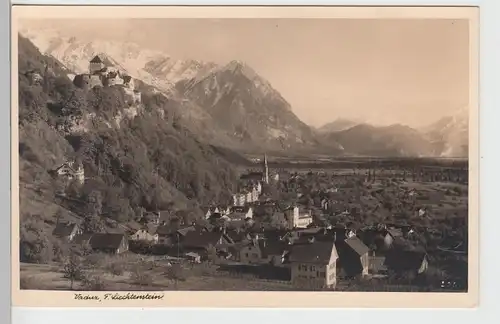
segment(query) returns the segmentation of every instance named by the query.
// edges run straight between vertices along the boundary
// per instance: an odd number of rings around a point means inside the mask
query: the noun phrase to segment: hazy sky
[[[44,25],[58,28],[71,34],[77,33],[84,37],[132,41],[148,48],[161,50],[175,58],[189,58],[215,62],[224,64],[234,59],[245,61],[264,77],[291,103],[293,111],[305,122],[311,125],[318,126],[338,118],[354,118],[376,123],[401,123],[418,126],[429,123],[468,105],[469,73],[469,43],[468,24],[466,20],[423,19],[401,20],[375,19],[205,19],[87,20],[45,21]]]

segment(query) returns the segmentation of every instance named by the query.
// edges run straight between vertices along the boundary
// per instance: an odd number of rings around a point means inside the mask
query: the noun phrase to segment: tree
[[[21,262],[40,263],[47,263],[53,260],[54,253],[54,248],[52,243],[41,229],[42,225],[40,220],[32,219],[22,223],[20,231],[20,258]]]
[[[102,196],[100,191],[94,190],[87,196],[87,213],[95,215],[100,215],[102,212]]]
[[[59,240],[55,240],[53,243],[53,250],[54,260],[60,262],[61,262],[66,258],[69,253],[69,251],[68,247]]]
[[[102,221],[100,217],[96,215],[89,214],[85,215],[82,225],[84,233],[98,233],[103,231],[104,226]]]
[[[83,242],[83,243],[77,246],[72,248],[72,253],[75,253],[83,257],[86,257],[92,254],[93,250],[89,242],[87,241],[88,242]]]
[[[177,291],[178,285],[178,281],[180,280],[184,280],[185,278],[183,269],[184,270],[180,264],[173,264],[167,269],[166,274],[167,278],[174,281],[175,288]]]
[[[73,180],[68,183],[69,184],[65,187],[65,191],[64,191],[67,196],[71,198],[78,198],[79,196],[80,187],[77,181]]]
[[[69,257],[64,266],[64,277],[70,280],[70,289],[73,290],[74,282],[74,281],[79,280],[81,280],[83,277],[82,265],[81,261],[78,256],[77,256],[73,254]]]
[[[87,209],[82,226],[84,232],[89,233],[103,232],[104,227],[103,223],[100,217],[102,210],[102,197],[99,191],[93,190],[87,197]]]

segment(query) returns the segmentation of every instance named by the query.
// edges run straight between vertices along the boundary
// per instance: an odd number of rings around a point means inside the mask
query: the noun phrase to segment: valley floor
[[[295,290],[286,282],[282,282],[232,277],[210,276],[201,274],[190,277],[184,281],[180,280],[177,281],[167,278],[164,274],[166,266],[160,264],[153,269],[145,270],[145,273],[155,278],[152,284],[145,285],[134,283],[130,276],[130,272],[126,271],[121,275],[113,275],[104,271],[96,271],[104,283],[105,290],[110,291],[158,291],[181,290],[210,291],[218,290],[229,291],[286,291]],[[21,265],[21,289],[40,290],[70,290],[70,280],[65,278],[61,267],[57,264],[27,264],[25,263]],[[75,290],[83,290],[79,287],[79,283],[75,283]]]
[[[110,291],[237,291],[298,291],[287,281],[265,280],[232,275],[225,273],[217,273],[215,269],[207,269],[206,274],[192,269],[190,277],[183,280],[171,280],[165,274],[166,265],[158,261],[154,267],[143,265],[141,271],[147,276],[154,279],[149,284],[139,283],[132,279],[130,271],[125,271],[119,275],[114,275],[108,272],[101,267],[91,271],[102,280],[103,286],[101,290]],[[21,289],[31,290],[76,291],[86,290],[79,282],[75,282],[72,290],[70,280],[65,278],[61,265],[55,263],[51,264],[36,264],[20,263]],[[416,286],[392,284],[374,278],[361,282],[339,280],[335,291],[396,292],[447,292],[447,289],[435,288],[424,288]],[[199,265],[200,269],[207,266]],[[460,292],[456,290],[452,292]]]

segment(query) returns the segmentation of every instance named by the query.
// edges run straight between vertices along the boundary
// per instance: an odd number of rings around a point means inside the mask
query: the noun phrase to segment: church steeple
[[[267,185],[269,182],[269,173],[267,159],[267,154],[264,154],[264,158],[263,173],[263,180]]]

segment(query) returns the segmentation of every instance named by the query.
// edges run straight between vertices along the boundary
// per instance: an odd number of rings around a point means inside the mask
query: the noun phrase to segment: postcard
[[[476,307],[478,302],[478,146],[478,7],[288,7],[14,6],[12,12],[12,189],[12,262],[13,302],[14,306],[235,307]]]

